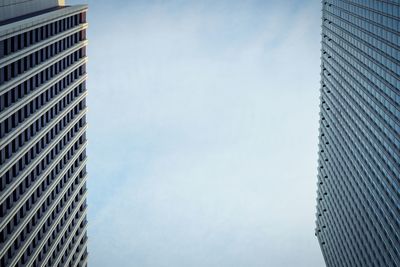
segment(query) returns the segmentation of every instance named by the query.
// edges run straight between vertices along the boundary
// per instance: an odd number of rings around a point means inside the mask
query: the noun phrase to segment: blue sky
[[[323,261],[314,232],[316,185],[320,35],[320,3],[313,1],[101,1],[87,1],[89,8],[89,133],[89,241],[90,265],[98,266],[323,266]],[[73,4],[84,1],[66,1]]]

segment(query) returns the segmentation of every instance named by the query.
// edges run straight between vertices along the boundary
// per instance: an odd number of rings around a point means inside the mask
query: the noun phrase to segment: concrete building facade
[[[61,1],[47,0],[2,0],[0,4],[0,266],[87,266],[87,247],[86,160],[86,77],[86,53],[87,5],[67,6]]]

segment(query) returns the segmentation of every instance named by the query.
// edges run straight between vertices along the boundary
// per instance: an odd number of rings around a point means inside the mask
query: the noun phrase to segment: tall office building
[[[62,1],[50,0],[0,0],[0,208],[0,266],[87,266],[86,205],[86,117],[86,32],[86,6],[65,6]]]
[[[327,266],[400,266],[400,2],[396,0],[323,0],[322,5],[322,47],[319,150],[316,234]]]

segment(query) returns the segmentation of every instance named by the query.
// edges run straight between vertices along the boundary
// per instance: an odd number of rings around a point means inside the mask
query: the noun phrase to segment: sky
[[[68,4],[89,3],[88,121],[89,189],[89,265],[94,266],[231,266],[239,267],[266,266],[325,266],[314,232],[315,221],[320,57],[320,3],[312,0],[216,1],[134,1],[70,0]]]

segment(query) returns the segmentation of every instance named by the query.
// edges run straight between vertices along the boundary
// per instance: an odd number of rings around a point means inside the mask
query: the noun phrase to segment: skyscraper
[[[400,2],[392,0],[324,0],[322,20],[322,47],[319,150],[316,234],[327,266],[400,266]]]
[[[0,244],[0,266],[86,266],[87,257],[86,212],[86,85],[86,15],[87,7],[83,5],[77,6],[65,6],[63,1],[51,0],[2,0],[0,4]]]

